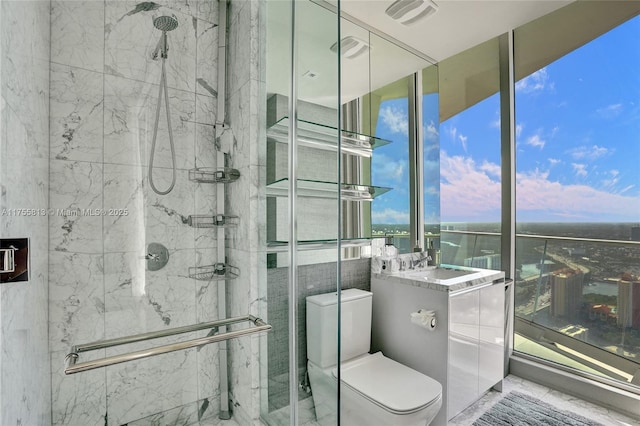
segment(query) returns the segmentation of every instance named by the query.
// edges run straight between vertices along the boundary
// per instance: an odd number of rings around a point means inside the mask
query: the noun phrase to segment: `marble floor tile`
[[[505,395],[513,390],[541,399],[561,410],[571,411],[608,426],[627,426],[640,424],[640,420],[631,418],[614,411],[549,388],[509,374],[503,381],[503,393],[491,390],[479,400],[450,421],[449,426],[469,426],[496,403]]]
[[[447,423],[451,426],[469,426],[509,392],[516,391],[524,393],[543,400],[561,410],[572,411],[608,426],[630,426],[640,424],[639,419],[634,419],[609,409],[597,405],[515,376],[510,375],[503,381],[503,392],[490,391],[479,400]],[[312,398],[308,398],[299,402],[299,424],[303,426],[321,426],[315,418],[313,402]],[[289,406],[269,413],[265,420],[271,425],[289,425]]]

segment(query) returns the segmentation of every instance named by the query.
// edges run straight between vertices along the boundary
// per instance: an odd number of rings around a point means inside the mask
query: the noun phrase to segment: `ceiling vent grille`
[[[342,56],[349,59],[353,59],[369,51],[371,46],[365,41],[353,36],[347,36],[342,38],[340,42],[340,51]],[[335,53],[337,53],[338,47],[338,43],[336,42],[331,46],[330,50]]]
[[[438,6],[430,0],[398,0],[386,9],[385,13],[394,20],[404,25],[410,25],[437,12]]]

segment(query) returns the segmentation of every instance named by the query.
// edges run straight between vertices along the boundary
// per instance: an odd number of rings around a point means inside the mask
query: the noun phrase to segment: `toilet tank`
[[[306,304],[307,358],[322,369],[336,365],[337,359],[337,292],[306,297]],[[349,289],[341,292],[341,323],[341,361],[345,361],[354,357],[368,353],[370,348],[371,336],[372,293],[357,289]]]

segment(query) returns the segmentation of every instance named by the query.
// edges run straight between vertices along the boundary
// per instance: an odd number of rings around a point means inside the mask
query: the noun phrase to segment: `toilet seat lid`
[[[381,352],[377,353],[342,364],[341,373],[341,381],[371,401],[395,414],[407,414],[417,411],[429,405],[440,398],[442,391],[442,387],[439,382],[421,373],[384,356]],[[333,375],[337,376],[337,369],[333,369]]]

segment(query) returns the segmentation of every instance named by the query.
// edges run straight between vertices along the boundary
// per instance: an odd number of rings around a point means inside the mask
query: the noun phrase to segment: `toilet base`
[[[374,424],[378,426],[427,426],[438,412],[442,404],[441,397],[434,403],[417,412],[400,415],[391,413],[366,398],[347,385],[341,384],[341,417],[341,424],[347,426],[370,426]],[[308,371],[317,420],[322,425],[337,425],[337,394],[336,389],[337,381],[331,372],[332,368],[322,369],[308,361]]]

